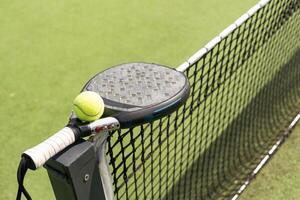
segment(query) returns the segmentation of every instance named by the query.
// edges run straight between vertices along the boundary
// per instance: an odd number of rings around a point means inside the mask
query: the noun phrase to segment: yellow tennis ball
[[[99,94],[95,92],[89,91],[85,91],[81,93],[74,99],[73,104],[73,109],[76,115],[79,119],[83,121],[90,122],[99,119],[102,115],[104,111],[104,104],[103,100]]]

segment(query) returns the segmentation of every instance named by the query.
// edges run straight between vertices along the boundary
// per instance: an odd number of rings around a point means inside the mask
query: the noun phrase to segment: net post
[[[106,200],[105,196],[98,167],[95,149],[93,143],[80,139],[79,141],[63,150],[63,151],[59,153],[46,162],[44,166],[47,170],[56,199],[73,200],[92,200],[101,199]]]

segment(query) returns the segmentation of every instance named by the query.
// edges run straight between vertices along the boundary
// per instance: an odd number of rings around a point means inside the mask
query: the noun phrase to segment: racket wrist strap
[[[19,164],[17,175],[18,186],[18,190],[16,200],[20,200],[22,198],[22,194],[24,195],[27,200],[31,200],[32,199],[28,192],[27,191],[24,186],[24,178],[29,167],[29,161],[27,157],[22,156],[22,157]]]

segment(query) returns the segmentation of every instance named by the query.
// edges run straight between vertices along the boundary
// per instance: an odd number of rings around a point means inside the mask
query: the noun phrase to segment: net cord
[[[262,0],[259,2],[251,8],[244,14],[233,23],[226,28],[217,36],[207,43],[204,47],[200,49],[194,54],[186,61],[176,68],[177,71],[183,72],[187,70],[190,67],[198,61],[205,55],[214,47],[230,34],[232,32],[240,26],[248,19],[260,10],[270,2],[272,0]]]

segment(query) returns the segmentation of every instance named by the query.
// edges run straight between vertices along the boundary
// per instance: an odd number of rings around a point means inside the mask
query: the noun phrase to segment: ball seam
[[[94,117],[98,115],[100,112],[96,113],[98,114],[92,115],[88,114],[81,109],[82,108],[77,105],[75,103],[74,106],[78,108],[82,113],[90,117]]]

